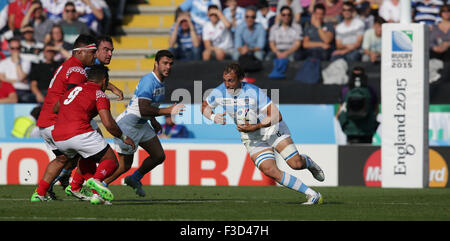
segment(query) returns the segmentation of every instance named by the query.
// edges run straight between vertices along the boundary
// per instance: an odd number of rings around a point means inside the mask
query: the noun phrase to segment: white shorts
[[[124,115],[122,119],[120,115],[117,120],[117,123],[124,135],[125,135],[132,139],[136,146],[135,150],[129,145],[125,144],[123,141],[118,138],[114,137],[114,148],[118,154],[131,155],[135,153],[138,148],[137,147],[138,144],[149,140],[155,137],[156,134],[152,126],[147,122],[140,124],[136,124],[135,120],[135,116],[128,115]]]
[[[43,138],[46,145],[48,149],[49,149],[52,151],[58,150],[58,149],[53,140],[52,135],[51,133],[54,128],[54,125],[48,127],[42,128],[44,127],[39,127],[39,133],[42,138]]]
[[[276,125],[271,126],[263,129],[264,130],[258,130],[252,133],[242,133],[241,136],[242,143],[244,144],[250,156],[251,156],[261,151],[269,148],[272,149],[276,147],[278,143],[287,138],[291,136],[290,132],[287,126],[283,120]]]
[[[58,150],[57,146],[55,144],[51,133],[54,128],[54,125],[48,127],[42,128],[44,127],[39,127],[39,133],[42,138],[43,138],[46,145],[48,149],[49,149],[52,151]],[[94,130],[98,130],[98,126],[95,120],[92,120],[90,123]]]
[[[102,151],[108,144],[102,136],[96,131],[92,131],[90,132],[84,133],[63,141],[55,141],[56,147],[69,158],[72,158],[79,154],[84,158],[87,158],[96,154]]]

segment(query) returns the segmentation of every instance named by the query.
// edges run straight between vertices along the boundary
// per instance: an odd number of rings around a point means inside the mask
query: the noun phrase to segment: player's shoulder
[[[81,87],[87,91],[88,95],[92,95],[92,98],[94,95],[96,100],[97,100],[101,98],[108,99],[109,99],[105,92],[101,90],[100,86],[97,84],[90,82],[86,82],[78,86]]]
[[[74,57],[71,57],[62,64],[62,67],[66,69],[65,73],[66,73],[67,76],[73,73],[77,73],[81,74],[86,75],[86,71],[82,64],[81,65],[81,61]]]
[[[260,90],[260,88],[256,85],[246,82],[242,82],[242,89],[245,91],[254,91],[259,92]]]
[[[96,89],[95,92],[96,96],[96,100],[101,99],[105,99],[109,100],[108,96],[103,91],[99,89]]]
[[[225,93],[226,91],[226,87],[224,83],[221,84],[213,89],[212,92],[213,93],[217,94],[220,93]]]
[[[153,72],[151,72],[140,78],[139,85],[152,86],[156,85],[160,82],[157,78]]]

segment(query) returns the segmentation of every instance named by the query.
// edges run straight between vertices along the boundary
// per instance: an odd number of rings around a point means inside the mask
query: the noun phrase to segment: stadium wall
[[[166,140],[162,142],[166,155],[166,161],[144,177],[142,181],[144,185],[205,185],[242,186],[277,185],[256,169],[242,144],[235,142],[211,142],[206,143],[194,142],[186,142],[187,139],[175,141]],[[324,170],[326,177],[326,181],[321,183],[313,179],[310,173],[304,170],[292,171],[277,154],[277,164],[281,169],[299,177],[306,183],[312,186],[359,186],[380,187],[382,175],[381,170],[381,151],[379,146],[365,145],[348,145],[344,146],[332,145],[297,145],[298,150],[311,156]],[[36,185],[43,174],[48,163],[54,157],[53,153],[49,152],[43,142],[20,142],[8,143],[0,142],[0,185]],[[429,187],[450,187],[448,180],[448,168],[450,164],[450,146],[434,146],[430,148],[429,181]],[[123,184],[123,178],[135,171],[147,155],[143,149],[139,148],[135,155],[135,160],[129,172],[123,175],[112,184],[114,185]]]
[[[161,141],[166,151],[167,158],[164,164],[158,167],[149,175],[145,177],[143,181],[145,185],[276,185],[261,174],[254,166],[240,141],[239,135],[234,125],[196,124],[194,119],[194,123],[186,124],[193,133],[194,138],[182,139],[166,139]],[[284,118],[289,127],[300,152],[308,154],[322,166],[328,179],[323,183],[316,182],[308,171],[296,171],[292,173],[313,186],[362,185],[370,186],[372,178],[376,183],[381,179],[380,169],[367,163],[369,159],[379,161],[379,146],[375,145],[355,146],[340,146],[342,133],[339,134],[339,124],[334,120],[335,105],[279,105]],[[25,104],[0,105],[0,184],[37,184],[38,180],[42,176],[49,161],[54,157],[53,153],[49,152],[40,138],[16,139],[9,137],[15,117],[28,114],[35,105]],[[430,186],[448,186],[448,165],[450,158],[450,125],[450,105],[430,105],[430,178],[437,180],[439,184],[430,184]],[[145,151],[139,149],[135,156],[135,161],[130,173],[134,171],[146,157]],[[188,105],[189,113],[198,113],[199,105]],[[278,161],[281,169],[292,172],[283,161]],[[374,139],[376,144],[380,139],[381,133],[377,133]],[[121,184],[123,179],[119,179],[113,184]],[[186,114],[182,118],[195,118]]]

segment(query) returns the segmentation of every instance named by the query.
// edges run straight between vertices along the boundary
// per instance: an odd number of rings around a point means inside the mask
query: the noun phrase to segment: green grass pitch
[[[112,205],[105,205],[97,206],[66,196],[59,185],[55,187],[56,194],[62,200],[43,203],[31,203],[30,198],[36,186],[24,185],[1,185],[0,190],[0,221],[118,221],[238,221],[261,220],[267,221],[276,220],[294,221],[315,220],[370,221],[375,221],[450,220],[450,188],[398,189],[390,189],[363,187],[315,187],[324,197],[324,204],[319,206],[305,206],[300,204],[306,200],[303,195],[282,187],[274,186],[254,187],[244,186],[236,187],[214,186],[144,186],[147,196],[143,198],[137,196],[131,188],[124,186],[114,186],[110,188],[116,197]]]

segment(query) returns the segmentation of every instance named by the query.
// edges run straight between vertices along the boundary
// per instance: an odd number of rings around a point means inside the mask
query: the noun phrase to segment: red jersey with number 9
[[[87,81],[87,75],[85,71],[84,66],[78,58],[72,56],[72,57],[65,61],[55,72],[54,76],[51,81],[49,85],[48,91],[44,102],[36,125],[39,127],[48,127],[54,125],[57,118],[57,114],[53,112],[53,108],[56,103],[60,98],[67,90],[67,85],[72,84],[79,85]]]
[[[110,102],[107,96],[100,88],[98,84],[91,82],[87,82],[71,89],[60,99],[60,106],[58,115],[52,134],[54,141],[61,141],[69,139],[77,135],[89,132],[94,131],[90,123],[93,118],[98,115],[98,111],[102,109],[110,110]]]

